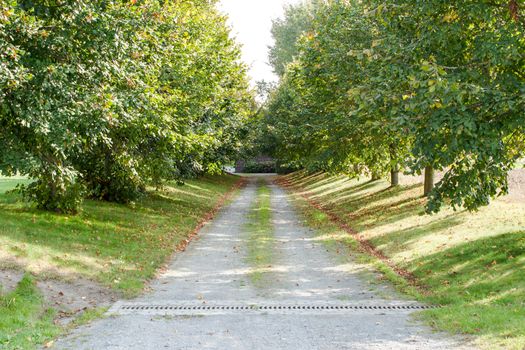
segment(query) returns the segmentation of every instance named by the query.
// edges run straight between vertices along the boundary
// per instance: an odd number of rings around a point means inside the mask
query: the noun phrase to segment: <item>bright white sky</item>
[[[250,75],[253,83],[260,80],[273,81],[278,80],[268,63],[268,46],[273,44],[271,32],[272,19],[283,16],[283,6],[286,4],[292,4],[301,2],[301,0],[220,0],[218,6],[221,11],[228,15],[230,24],[232,27],[232,33],[243,48],[243,59],[250,68]]]

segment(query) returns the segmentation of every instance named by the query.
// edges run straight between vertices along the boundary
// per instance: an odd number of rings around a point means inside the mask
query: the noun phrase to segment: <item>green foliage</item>
[[[277,161],[276,164],[276,172],[279,174],[289,174],[300,170],[302,169],[298,166],[294,164],[290,163],[283,163],[279,161]]]
[[[239,62],[239,49],[229,37],[229,31],[224,18],[208,0],[171,2],[148,0],[135,2],[74,0],[55,6],[54,2],[23,1],[2,2],[0,19],[0,120],[1,134],[0,171],[8,176],[19,172],[38,181],[24,193],[41,208],[74,213],[82,197],[78,182],[85,186],[89,196],[121,202],[136,200],[150,180],[156,183],[202,173],[230,159],[238,149],[238,132],[252,106],[252,97],[248,90],[245,69]]]
[[[295,64],[290,66],[287,75],[272,97],[268,114],[274,117],[272,125],[283,148],[280,153],[282,157],[291,161],[301,160],[304,165],[313,170],[321,169],[358,174],[364,170],[370,173],[380,173],[400,164],[406,152],[406,144],[398,129],[394,128],[392,116],[380,111],[371,111],[367,113],[364,109],[369,103],[374,103],[374,108],[379,108],[379,100],[362,100],[361,85],[372,83],[367,72],[374,67],[357,52],[370,46],[376,37],[374,24],[364,19],[359,9],[339,3],[328,7],[320,7],[312,26],[313,32],[301,38],[300,46],[301,54]]]
[[[96,153],[78,162],[78,166],[82,171],[84,182],[89,190],[90,197],[119,203],[127,203],[138,199],[145,191],[145,186],[143,178],[137,170],[138,162],[131,157],[119,154],[108,149],[104,149],[100,154]],[[102,157],[103,161],[99,158]]]
[[[76,182],[74,178],[54,173],[56,174],[41,174],[39,179],[27,185],[19,185],[18,189],[27,200],[34,202],[39,209],[54,211],[61,213],[75,213],[79,210],[82,199],[84,188],[81,183]]]
[[[244,171],[246,173],[275,173],[276,171],[276,165],[275,161],[248,161],[245,166]]]
[[[525,59],[519,52],[524,52],[523,24],[515,18],[506,1],[469,6],[460,1],[444,3],[435,0],[414,8],[410,2],[401,1],[398,7],[386,7],[383,16],[389,19],[385,26],[386,31],[394,34],[394,27],[400,41],[414,49],[412,61],[404,59],[411,69],[406,75],[410,82],[402,124],[406,126],[415,137],[413,147],[414,163],[411,167],[417,171],[426,163],[432,164],[434,168],[447,170],[446,176],[440,181],[432,194],[428,210],[437,211],[445,198],[450,198],[453,206],[473,209],[487,204],[490,198],[507,191],[507,173],[523,151],[523,112],[525,105]],[[405,51],[394,52],[396,57],[407,56]],[[411,15],[408,21],[404,19],[409,10]]]
[[[356,175],[363,173],[382,174],[398,169],[419,174],[428,166],[445,173],[430,195],[427,212],[438,212],[444,203],[473,210],[489,203],[490,199],[507,192],[507,173],[524,154],[525,58],[521,53],[525,51],[524,26],[521,6],[509,6],[507,1],[471,5],[461,1],[444,2],[435,0],[415,4],[411,1],[370,1],[332,1],[318,7],[310,24],[310,30],[301,37],[296,46],[298,51],[294,63],[288,65],[279,86],[271,95],[267,108],[269,128],[276,141],[279,157],[286,161],[299,163],[312,170],[325,170]],[[295,23],[291,17],[287,23],[292,27]]]
[[[292,62],[299,52],[297,43],[302,34],[309,30],[313,15],[320,2],[316,0],[306,0],[296,5],[287,5],[285,8],[284,18],[279,18],[273,21],[271,32],[275,41],[274,45],[270,48],[269,61],[273,68],[275,73],[281,77],[285,74],[287,65]]]

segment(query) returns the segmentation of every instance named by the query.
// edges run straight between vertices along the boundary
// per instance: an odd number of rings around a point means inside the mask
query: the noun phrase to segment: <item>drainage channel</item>
[[[391,303],[385,304],[351,303],[319,302],[284,302],[277,303],[257,302],[205,302],[176,302],[163,304],[133,303],[118,302],[110,309],[109,313],[114,314],[177,315],[208,315],[231,314],[316,314],[360,312],[401,313],[407,313],[435,308],[435,306],[431,306],[412,303]]]

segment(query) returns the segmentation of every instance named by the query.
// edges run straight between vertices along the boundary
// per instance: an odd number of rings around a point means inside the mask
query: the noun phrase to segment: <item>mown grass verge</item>
[[[58,275],[65,278],[79,276],[92,279],[121,292],[126,296],[135,296],[143,290],[145,284],[173,253],[176,247],[183,246],[186,240],[206,214],[213,210],[223,195],[232,188],[239,178],[225,175],[188,181],[183,187],[172,183],[160,192],[152,192],[131,206],[104,202],[86,200],[81,214],[75,216],[59,215],[29,208],[17,194],[0,193],[0,267],[15,267],[39,275]],[[17,181],[13,179],[11,188]]]
[[[252,282],[255,286],[259,286],[263,283],[266,270],[271,267],[273,255],[273,246],[274,242],[271,207],[270,188],[263,183],[259,183],[256,200],[252,207],[248,216],[248,221],[246,225],[246,231],[248,235],[247,244],[247,262],[253,268],[249,275]]]
[[[421,313],[421,317],[437,329],[472,335],[481,347],[489,349],[497,348],[523,350],[525,345],[525,203],[502,198],[476,213],[446,210],[437,215],[430,216],[422,214],[424,201],[421,197],[421,184],[390,188],[386,181],[374,182],[351,180],[343,176],[331,176],[319,174],[294,173],[283,178],[291,188],[296,203],[310,225],[317,228],[321,239],[329,244],[343,243],[352,248],[353,254],[357,251],[361,259],[373,264],[400,289],[423,302],[442,305],[442,308]],[[387,261],[370,254],[364,242],[376,249]],[[395,272],[389,264],[408,273],[410,277]]]
[[[163,191],[150,193],[132,205],[124,205],[86,200],[81,213],[75,216],[62,215],[31,209],[17,194],[6,192],[14,188],[19,181],[28,181],[23,179],[0,179],[0,268],[24,270],[40,279],[50,277],[63,279],[86,278],[100,283],[118,292],[125,297],[133,297],[142,292],[146,284],[167,261],[177,249],[183,249],[196,231],[218,208],[241,182],[237,176],[223,175],[190,180],[183,186],[169,184]],[[87,322],[103,313],[100,309],[88,310],[66,328],[54,324],[55,310],[47,307],[28,273],[15,291],[0,297],[0,349],[32,349],[73,326]]]

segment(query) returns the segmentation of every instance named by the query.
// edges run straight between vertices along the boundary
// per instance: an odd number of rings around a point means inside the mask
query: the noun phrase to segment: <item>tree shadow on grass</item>
[[[328,208],[342,218],[355,229],[360,230],[365,228],[369,229],[384,225],[390,224],[408,217],[420,215],[424,210],[424,199],[418,196],[414,196],[411,192],[420,185],[390,187],[386,188],[360,196],[362,192],[370,189],[373,184],[367,183],[356,188],[345,191],[346,196],[354,196],[348,200],[330,204]]]
[[[426,298],[431,302],[444,305],[445,307],[427,312],[426,316],[439,327],[454,332],[461,332],[493,337],[503,344],[523,344],[525,337],[525,232],[519,231],[467,242],[437,253],[421,257],[410,264],[411,270],[433,293]]]
[[[350,186],[346,186],[338,190],[327,190],[323,193],[318,194],[314,197],[322,202],[327,203],[329,207],[343,205],[349,201],[353,199],[358,197],[361,192],[365,192],[370,190],[381,185],[381,184],[375,181],[369,181],[362,183],[356,183]]]
[[[308,173],[305,171],[301,172],[298,172],[293,174],[287,178],[290,182],[292,185],[302,187],[300,188],[305,188],[310,185],[322,180],[326,178],[328,176],[324,173],[320,172],[310,173]]]
[[[334,177],[325,177],[316,182],[315,190],[307,191],[310,198],[324,204],[326,208],[345,220],[350,226],[358,230],[374,228],[380,225],[388,225],[412,216],[423,214],[425,201],[419,194],[420,184],[415,184],[404,186],[391,186],[385,181],[376,181],[358,182],[351,185],[341,183],[340,180],[334,182]],[[346,178],[340,177],[343,182]]]
[[[406,198],[392,204],[380,205],[365,208],[348,215],[348,219],[358,230],[364,228],[371,229],[386,225],[389,225],[407,218],[422,215],[424,212],[423,206],[424,200],[417,198]]]
[[[348,210],[357,210],[364,207],[370,207],[373,203],[385,200],[396,197],[400,197],[406,199],[410,198],[411,200],[420,199],[421,197],[416,195],[412,195],[413,190],[421,186],[420,184],[413,184],[415,185],[401,186],[390,187],[392,186],[385,187],[380,190],[373,192],[371,192],[363,196],[352,198],[340,203],[340,205],[344,205]],[[387,204],[387,206],[395,206],[396,202],[391,204]]]
[[[387,251],[389,255],[395,254],[407,250],[407,246],[411,244],[419,238],[426,236],[431,236],[445,229],[459,225],[464,221],[455,213],[427,224],[414,226],[406,228],[400,230],[392,231],[372,239],[372,243],[377,247],[384,251]]]
[[[96,258],[109,257],[118,258],[120,250],[125,247],[129,247],[138,236],[146,236],[144,231],[149,228],[154,231],[153,226],[165,221],[166,217],[138,212],[124,206],[114,205],[103,203],[87,203],[85,212],[81,215],[72,217],[44,212],[32,209],[22,210],[18,209],[12,210],[0,205],[0,220],[3,224],[0,230],[0,234],[14,243],[34,245],[36,244],[40,247],[49,247],[54,254],[76,254]],[[82,252],[77,249],[83,247]]]
[[[209,193],[216,182],[209,180],[210,184],[199,182],[203,187],[198,197],[176,192],[165,192],[149,194],[132,205],[125,205],[89,200],[84,201],[82,213],[75,216],[63,215],[37,210],[24,203],[18,194],[0,194],[0,238],[5,241],[7,251],[14,255],[34,261],[41,258],[52,264],[104,274],[117,274],[118,271],[95,271],[95,265],[118,261],[122,268],[132,268],[143,265],[143,272],[126,271],[127,275],[135,273],[139,275],[150,273],[171,254],[176,244],[195,227],[199,218],[209,210],[219,195],[218,191],[214,190],[215,195]]]
[[[522,296],[519,300],[514,300],[524,307],[525,293],[525,232],[520,231],[471,241],[458,245],[443,251],[422,257],[413,262],[413,273],[433,289],[436,294],[455,294],[470,301],[480,301],[486,298],[490,297],[493,302],[499,303],[512,302],[504,292]],[[443,301],[454,301],[443,298]]]
[[[352,180],[344,176],[337,176],[325,175],[320,179],[314,182],[302,187],[303,191],[311,195],[321,193],[327,190],[329,190],[346,182],[350,182]]]

